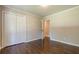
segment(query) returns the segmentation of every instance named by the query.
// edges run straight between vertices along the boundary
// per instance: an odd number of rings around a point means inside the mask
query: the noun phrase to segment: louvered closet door
[[[34,39],[35,35],[34,36],[35,31],[34,28],[35,26],[34,25],[35,21],[34,23],[35,18],[34,20],[32,16],[28,16],[28,21],[27,19],[28,23],[28,41],[32,41]]]
[[[16,37],[16,14],[11,12],[5,11],[3,14],[4,19],[3,20],[3,36],[1,37],[3,37],[2,41],[2,45],[5,46],[11,45],[15,43]]]
[[[17,33],[17,37],[16,41],[19,43],[24,42],[26,42],[26,32],[27,34],[26,30],[27,32],[26,28],[26,24],[27,26],[26,21],[26,16],[25,15],[17,14],[17,18],[16,22],[17,26],[16,25]]]
[[[20,14],[8,11],[6,11],[2,14],[4,14],[3,25],[3,36],[2,43],[3,47],[15,44],[21,43],[26,41],[26,30],[27,32],[26,27],[26,16],[22,14],[23,15]]]

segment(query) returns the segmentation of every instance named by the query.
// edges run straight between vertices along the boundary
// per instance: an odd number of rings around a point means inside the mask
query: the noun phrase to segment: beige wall
[[[73,45],[78,46],[79,46],[79,6],[66,10],[63,11],[55,14],[50,15],[45,18],[50,19],[50,36],[52,40],[60,41],[61,42]]]
[[[2,9],[0,5],[0,47],[1,49],[1,45],[2,37]]]
[[[51,39],[61,42],[73,45],[78,46],[79,46],[79,27],[54,27],[53,29],[52,27],[51,35]]]

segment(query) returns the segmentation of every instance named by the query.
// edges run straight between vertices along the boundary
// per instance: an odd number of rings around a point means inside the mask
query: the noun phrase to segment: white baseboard
[[[30,40],[26,41],[13,44],[10,44],[13,45],[23,43],[24,43],[36,40],[40,39],[42,38],[37,38]],[[1,49],[5,47],[7,46],[3,46],[1,47],[0,48]],[[6,45],[9,46],[10,46],[10,45]]]
[[[63,43],[74,46],[79,47],[79,45],[77,44],[72,43],[63,41],[58,40],[54,39],[51,39],[51,40]]]
[[[29,40],[25,42],[24,43],[36,40],[40,39],[42,38],[34,38],[36,39]]]

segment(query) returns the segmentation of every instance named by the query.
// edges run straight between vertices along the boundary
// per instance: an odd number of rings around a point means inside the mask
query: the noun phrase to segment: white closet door
[[[21,43],[26,41],[26,17],[27,16],[23,15],[17,13],[6,11],[5,11],[4,15],[3,26],[3,30],[4,28],[3,33],[3,38],[2,43],[3,47],[10,45]]]
[[[4,21],[3,23],[4,27],[4,31],[3,32],[4,36],[2,37],[4,37],[3,42],[3,46],[6,46],[14,44],[16,39],[16,14],[15,14],[11,12],[5,12]]]
[[[17,40],[15,40],[19,43],[27,41],[26,40],[26,16],[24,15],[18,14],[17,17]]]
[[[35,30],[34,26],[35,28],[34,23],[36,24],[35,19],[31,16],[29,16],[27,20],[28,20],[28,24],[27,22],[28,26],[28,41],[33,41],[31,40],[35,39],[35,31],[34,28]]]

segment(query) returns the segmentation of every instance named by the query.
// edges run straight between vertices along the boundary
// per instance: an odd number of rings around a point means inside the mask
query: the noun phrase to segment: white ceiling
[[[73,7],[76,7],[78,5],[48,5],[47,7],[43,7],[39,5],[8,5],[8,7],[11,7],[20,9],[24,11],[28,12],[41,16],[45,16],[59,12]]]

